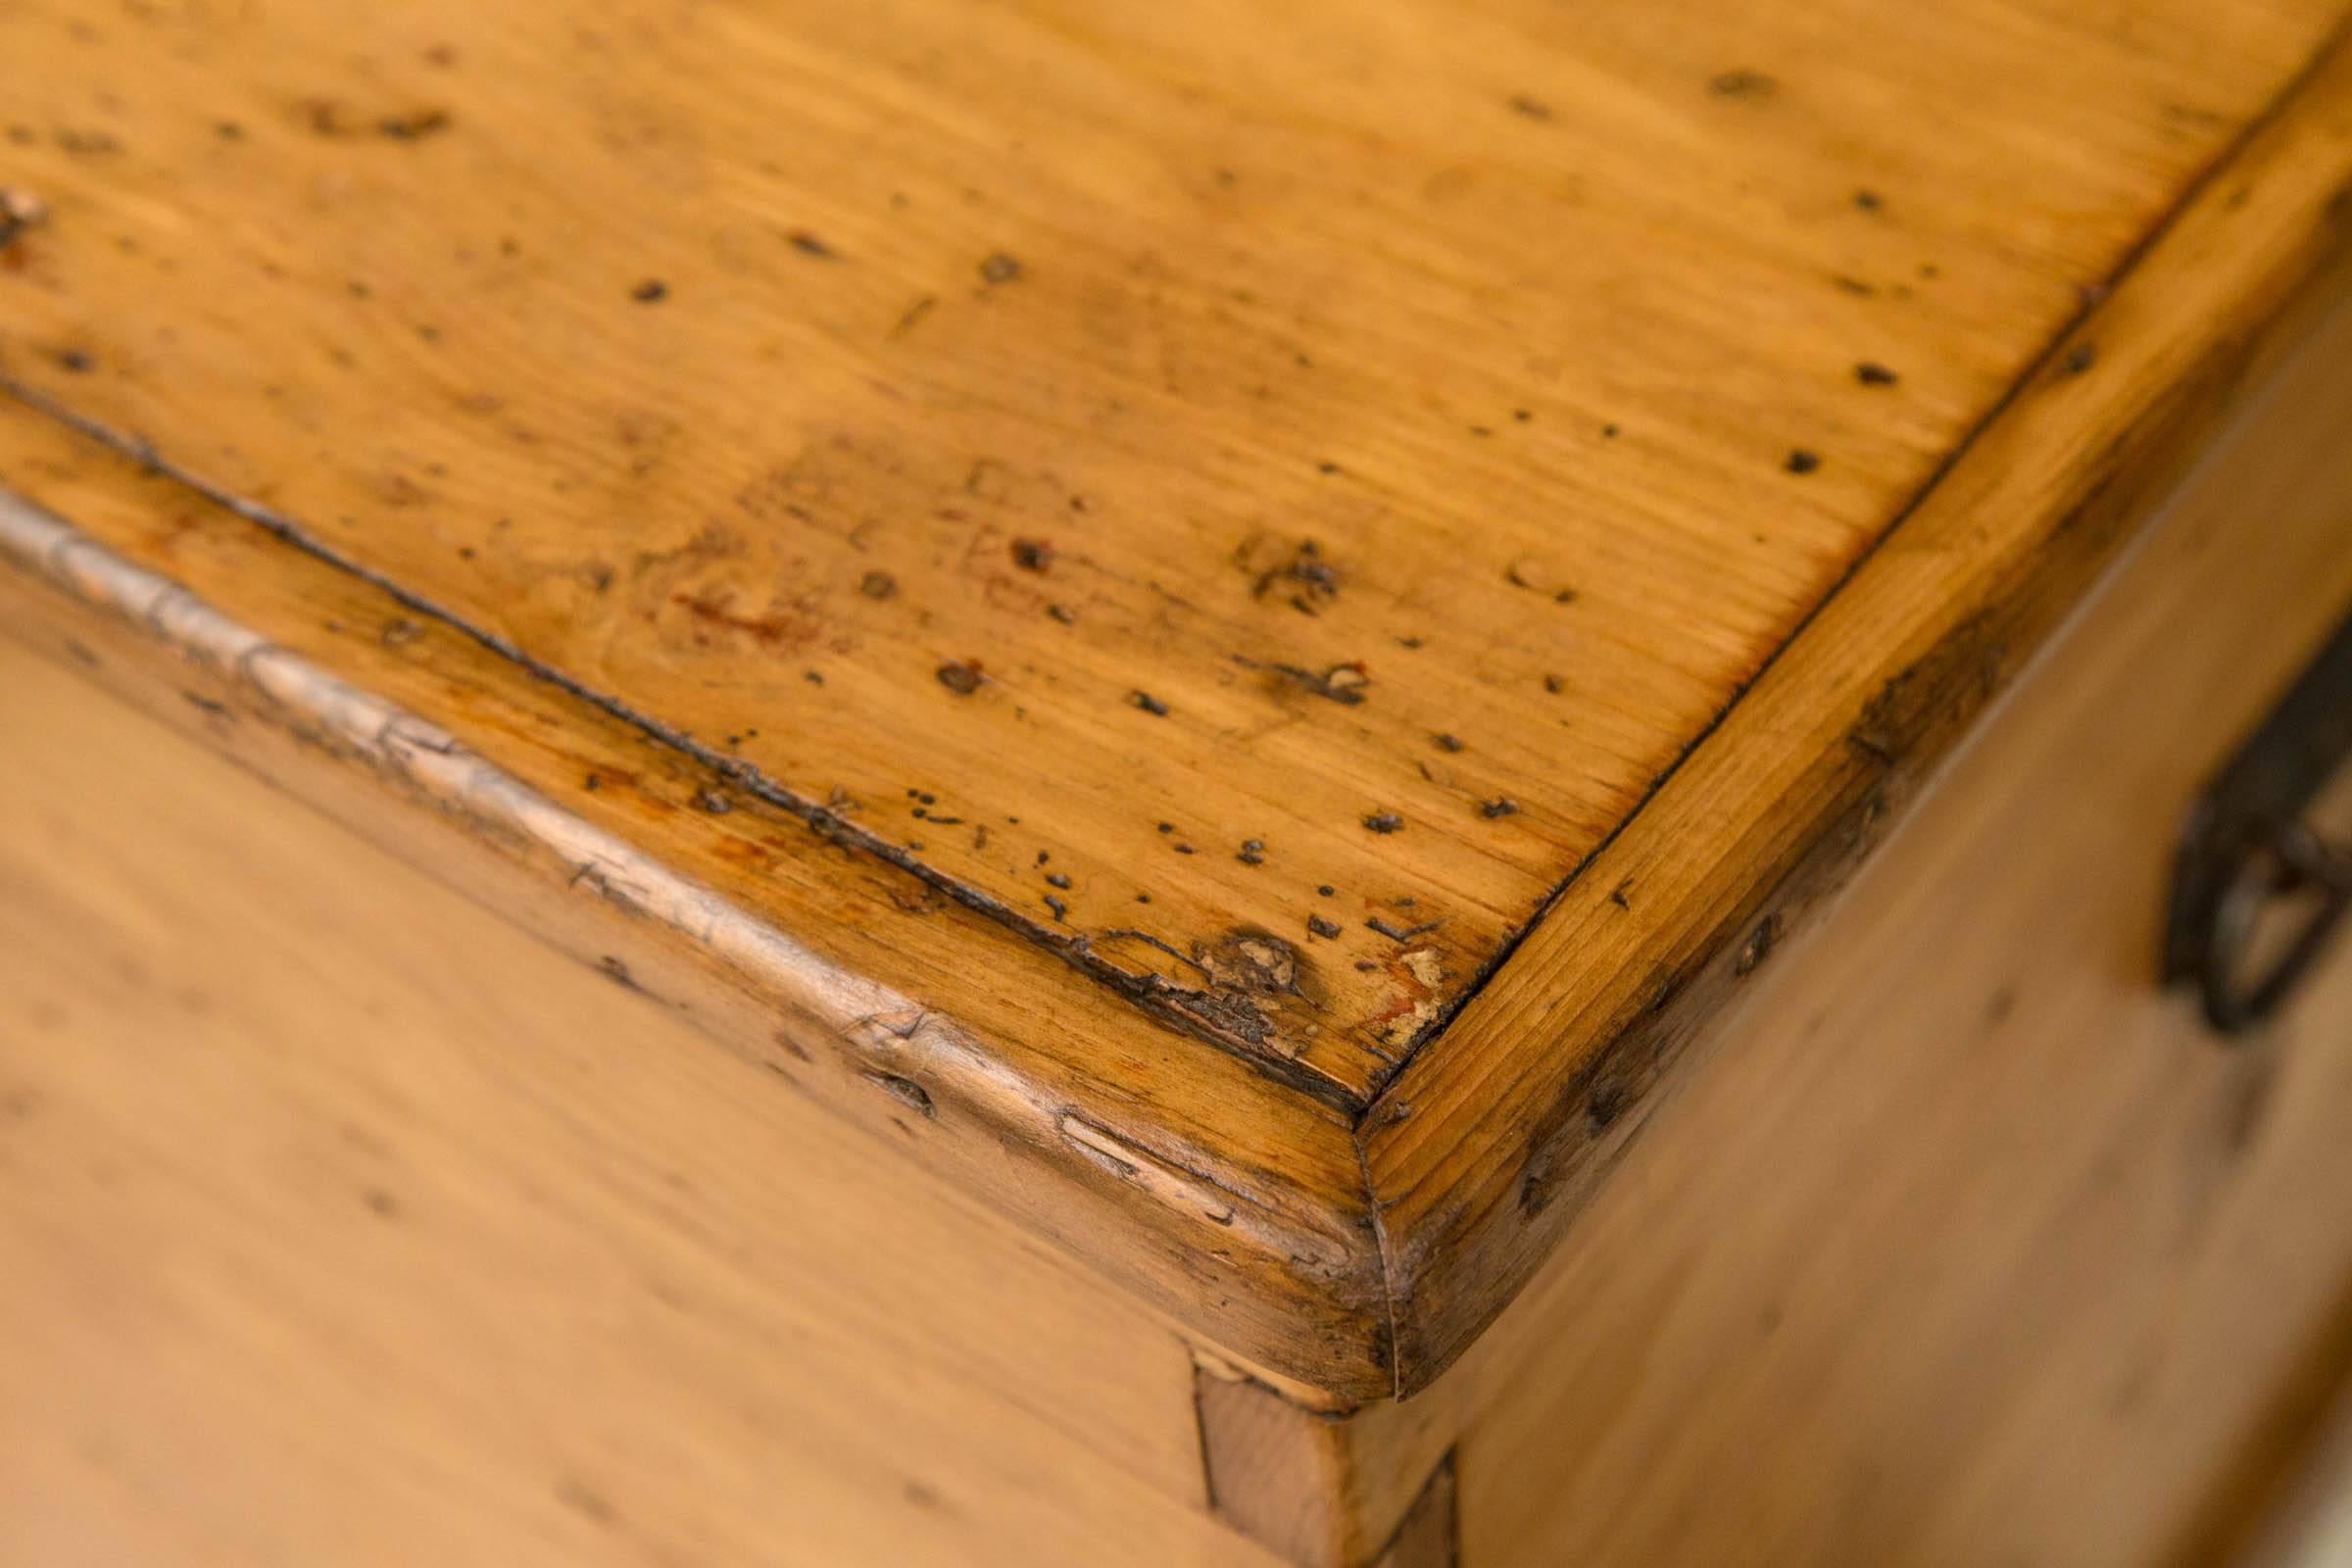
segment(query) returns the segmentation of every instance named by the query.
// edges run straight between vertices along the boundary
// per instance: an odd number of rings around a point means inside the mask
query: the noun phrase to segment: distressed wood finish
[[[1461,1560],[1475,1568],[1589,1564],[2320,1564],[2341,1545],[2352,1441],[2352,954],[2338,954],[2274,1027],[2224,1050],[2189,1001],[2150,983],[2174,830],[2198,789],[2352,602],[2352,300],[2339,298],[2151,528],[2143,545],[1960,757],[1854,886],[1707,1027],[1731,1056],[1666,1102],[1567,1246],[1463,1358],[1419,1397],[1336,1418],[1302,1411],[1253,1385],[1202,1382],[1212,1501],[1228,1519],[1302,1563],[1354,1565],[1441,1464],[1455,1492]],[[2352,778],[2312,818],[2332,839],[2352,833]]]
[[[775,1094],[802,1087],[856,1120],[898,1129],[913,1157],[1088,1255],[1113,1277],[1246,1353],[1260,1353],[1344,1396],[1386,1391],[1385,1311],[1347,1128],[1226,1057],[1208,1074],[1155,1074],[1154,1034],[1115,1000],[1039,1019],[1001,968],[960,1016],[924,1004],[970,956],[952,936],[959,911],[921,901],[917,884],[842,875],[839,850],[751,804],[725,816],[742,839],[718,893],[668,871],[652,824],[710,820],[690,805],[701,782],[641,737],[548,687],[496,685],[503,666],[465,638],[435,635],[379,594],[323,566],[278,579],[251,575],[266,539],[52,428],[0,424],[0,471],[73,504],[79,516],[121,538],[167,539],[180,581],[140,568],[79,527],[0,497],[0,622],[506,912],[597,969],[660,998],[778,1077]],[[835,900],[839,917],[806,947],[759,917],[784,876]],[[272,639],[223,616],[188,586],[246,591],[273,581]],[[433,711],[466,710],[494,749],[475,754],[394,699]],[[349,684],[305,656],[319,642],[375,652]],[[1261,1152],[1238,1160],[1223,1141],[1259,1116],[1265,1124],[1241,1147]],[[532,786],[568,790],[585,778],[574,815]],[[611,829],[650,841],[654,854],[638,853]]]
[[[0,479],[56,514],[11,513],[8,629],[93,654],[122,688],[675,1007],[1104,1271],[1217,1347],[1326,1407],[1426,1387],[1533,1276],[1679,1074],[1680,1046],[1854,856],[2114,552],[2235,391],[2255,340],[2342,241],[2352,171],[2352,83],[2334,0],[2154,1],[2106,18],[2014,0],[1912,8],[1599,5],[1568,24],[1538,0],[1322,0],[1300,7],[806,7],[483,5],[81,8],[28,0],[0,15],[0,50],[28,63],[1,149],[16,214],[0,246]]]
[[[2217,1563],[2248,1509],[2302,1464],[2352,1344],[2352,952],[2337,951],[2277,1024],[2233,1050],[2217,1047],[2191,1001],[2151,984],[2175,830],[2190,801],[2352,604],[2352,305],[2343,305],[2235,440],[2192,479],[2114,585],[2028,678],[1808,941],[1794,946],[1715,1025],[1727,1049],[1669,1104],[1550,1267],[1456,1367],[1493,1403],[1460,1474],[1466,1558],[1485,1567],[1556,1562],[1570,1539],[1582,1562]],[[2352,831],[2350,792],[2324,822]]]
[[[2338,49],[2322,64],[2295,103],[2189,205],[2107,300],[2055,347],[2003,411],[1637,816],[1567,888],[1511,961],[1439,1043],[1395,1079],[1363,1123],[1367,1165],[1391,1258],[1399,1388],[1419,1388],[1474,1338],[1553,1247],[1681,1071],[1683,1048],[1824,892],[1835,889],[1930,771],[2136,528],[2262,364],[2263,327],[2300,292],[2317,302],[2271,342],[2292,345],[2350,285],[2335,263],[2352,237],[2352,52]]]
[[[12,1562],[635,1563],[672,1561],[1275,1564],[1207,1517],[1192,1418],[1192,1361],[1179,1336],[1016,1228],[906,1163],[895,1128],[870,1136],[707,1044],[667,1007],[611,984],[12,642],[0,650],[0,1557]]]
[[[926,878],[1162,1014],[1338,1104],[1357,1108],[1740,690],[2322,39],[2335,3],[2141,4],[2108,29],[2019,0],[1813,11],[1707,3],[1668,25],[1642,0],[1562,15],[1537,2],[988,8],[944,4],[688,8],[643,0],[586,22],[564,4],[142,8],[107,17],[30,1],[11,7],[0,48],[24,61],[10,167],[52,210],[9,283],[10,375],[128,429],[225,491],[268,500],[330,546],[642,715],[753,788]]]

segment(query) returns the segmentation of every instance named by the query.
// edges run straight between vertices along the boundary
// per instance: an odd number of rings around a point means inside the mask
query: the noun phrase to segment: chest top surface
[[[585,811],[632,811],[673,864],[808,936],[952,905],[962,949],[1053,954],[1042,972],[975,959],[927,1004],[1011,983],[1145,1015],[1156,1070],[1218,1050],[1351,1125],[1659,792],[2034,377],[2092,368],[2069,335],[2260,128],[2328,40],[2333,1],[1752,5],[1389,0],[1175,6],[685,3],[92,8],[28,0],[0,15],[0,47],[18,61],[0,174],[45,208],[0,271],[0,366],[13,387],[281,527],[268,547],[330,559],[677,761],[675,777],[582,765],[548,792]],[[1729,808],[1696,811],[1677,850],[1692,867],[1773,861],[1782,852]],[[869,906],[794,889],[790,817],[818,828],[844,879],[902,889]],[[1822,756],[1852,748],[1847,719],[1789,711],[1771,744]],[[1633,917],[1651,890],[1611,880],[1611,906]],[[173,570],[170,529],[144,536],[151,564]]]

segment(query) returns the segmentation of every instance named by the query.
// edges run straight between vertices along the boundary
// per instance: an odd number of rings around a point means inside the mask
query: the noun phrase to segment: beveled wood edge
[[[533,680],[545,682],[772,808],[785,811],[840,844],[907,875],[1058,959],[1152,1018],[1241,1059],[1288,1090],[1310,1096],[1350,1118],[1361,1115],[1378,1084],[1350,1083],[1267,1042],[1248,1020],[1254,1004],[1236,1009],[1236,998],[1218,986],[1180,986],[1153,971],[1128,968],[1104,956],[1083,934],[1072,934],[928,861],[842,810],[802,792],[730,752],[714,748],[617,695],[581,680],[452,606],[435,600],[336,546],[296,517],[222,486],[135,431],[110,424],[12,371],[0,357],[0,394],[196,495],[275,538],[278,542],[392,598],[400,606],[467,637]]]
[[[1696,1054],[1689,1051],[1729,989],[1756,968],[1845,882],[1951,747],[2116,560],[2270,356],[2291,345],[2290,305],[2345,287],[2340,259],[2352,238],[2352,52],[2342,29],[2043,356],[1957,457],[1642,808],[1597,853],[1447,1030],[1405,1063],[1358,1124],[1388,1261],[1399,1396],[1427,1388],[1525,1285]]]
[[[764,1021],[694,1015],[729,1045],[754,1055],[779,1015],[810,1023],[873,1060],[860,1093],[892,1080],[891,1060],[922,1055],[930,1084],[970,1113],[916,1154],[1083,1256],[1209,1345],[1341,1406],[1425,1389],[1525,1284],[1674,1079],[1713,1004],[1849,874],[1901,803],[2133,531],[2134,510],[2175,471],[2171,460],[2226,413],[2249,341],[2332,254],[2352,207],[2352,74],[2339,34],[1985,423],[1963,454],[1648,802],[1589,863],[1446,1030],[1423,1046],[1355,1121],[1364,1192],[1306,1229],[1250,1210],[1250,1225],[1202,1230],[1203,1216],[1233,1209],[1228,1187],[1155,1152],[1113,1084],[1080,1096],[1028,1082],[954,1020],[845,968],[493,768],[438,730],[241,629],[173,583],[24,504],[0,505],[0,558],[209,674],[236,703],[459,821],[473,840],[536,873],[536,894],[652,918],[607,919],[607,945],[639,944],[656,930],[678,996],[741,987]],[[1624,877],[1676,865],[1695,883],[1681,901],[1643,906],[1637,938],[1593,939]],[[1906,563],[1943,551],[1984,591],[1920,607],[1904,591]],[[1783,773],[1808,746],[1813,765],[1735,818],[1707,808],[1728,773]],[[1840,632],[1908,606],[1867,665],[1839,661]],[[1363,1333],[1276,1332],[1268,1316],[1311,1302]],[[1700,840],[1733,848],[1709,863],[1677,862],[1670,849]],[[116,688],[184,728],[172,695]],[[1297,1087],[1299,1138],[1334,1132]],[[1432,1187],[1426,1166],[1452,1150],[1468,1166]],[[622,896],[594,868],[611,850],[630,881]],[[467,890],[511,915],[521,894]],[[1249,1260],[1207,1270],[1241,1242]]]
[[[434,874],[620,984],[677,1007],[722,1043],[856,1120],[882,1125],[914,1115],[929,1124],[919,1145],[900,1140],[956,1184],[1060,1243],[1169,1317],[1175,1330],[1264,1368],[1305,1394],[1346,1401],[1381,1397],[1393,1385],[1379,1260],[1366,1215],[1341,1210],[1304,1214],[1314,1196],[1287,1191],[1282,1207],[1252,1200],[1249,1186],[1161,1152],[1115,1087],[1033,1082],[953,1017],[820,956],[770,923],[559,805],[429,722],[239,623],[173,579],[127,559],[70,521],[0,486],[0,632],[14,633],[368,837],[411,849],[417,833],[456,834],[469,863],[456,876],[442,852],[422,858]],[[1346,1140],[1348,1130],[1299,1095],[1287,1137]],[[1025,1172],[1006,1180],[1008,1154]]]

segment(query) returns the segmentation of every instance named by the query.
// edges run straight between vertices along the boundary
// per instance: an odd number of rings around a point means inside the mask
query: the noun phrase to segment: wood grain
[[[406,788],[305,712],[35,567],[0,574],[10,632],[96,652],[122,688],[597,963],[605,956],[756,1060],[813,1059],[808,1090],[1078,1253],[1221,1348],[1336,1405],[1426,1386],[1565,1235],[1735,970],[1790,870],[1868,844],[1929,763],[2106,562],[2230,397],[2246,349],[2337,242],[2352,156],[2333,3],[2152,4],[2095,18],[2012,0],[1919,8],[1589,8],[1573,31],[1534,0],[1322,0],[1275,19],[1222,0],[1174,15],[905,3],[775,14],[633,1],[589,24],[555,6],[136,10],[100,20],[31,0],[0,16],[0,41],[28,71],[8,177],[47,209],[5,241],[0,478],[308,667],[432,725],[561,815],[612,837],[786,966],[623,911],[511,822],[387,808]],[[842,1011],[808,977],[882,992],[888,1011]]]
[[[2352,283],[2330,266],[2352,238],[2352,51],[2331,51],[2283,113],[2184,210],[2113,293],[2056,347],[2013,400],[1696,751],[1564,892],[1493,984],[1391,1084],[1362,1124],[1366,1160],[1391,1262],[1399,1389],[1421,1388],[1468,1343],[1557,1243],[1685,1067],[1682,1053],[1723,1004],[1783,944],[1794,921],[1863,857],[1922,780],[2129,539],[2260,364],[2264,330],[2297,295],[2317,298],[2269,341],[2292,345]]]
[[[1487,1568],[1559,1563],[2180,1565],[2221,1563],[2311,1458],[2352,1338],[2352,947],[2340,947],[2273,1028],[2233,1049],[2216,1045],[2190,997],[2161,992],[2154,976],[2177,825],[2206,780],[2352,605],[2352,301],[2345,301],[2149,529],[2145,542],[1936,784],[1808,938],[1790,938],[1715,1021],[1713,1063],[1666,1100],[1534,1284],[1432,1389],[1402,1406],[1454,1405],[1429,1425],[1428,1458],[1455,1446],[1465,1562]],[[2352,832],[2349,791],[2322,826]]]
[[[1415,1568],[1449,1560],[1453,1532],[1449,1452],[1453,1408],[1445,1401],[1377,1401],[1347,1411],[1312,1408],[1211,1355],[1198,1356],[1196,1398],[1210,1509],[1220,1520],[1298,1568]]]
[[[709,1046],[668,1008],[577,967],[422,875],[13,644],[0,641],[0,1557],[13,1562],[640,1563],[654,1561],[1267,1564],[1274,1560],[1207,1520],[1192,1418],[1191,1359],[1180,1339],[1018,1228],[914,1168],[890,1145]]]
[[[2338,20],[2334,0],[2156,0],[2095,19],[2023,0],[1802,9],[1694,3],[1669,24],[1641,0],[1561,13],[1536,0],[1437,7],[1400,0],[976,10],[936,0],[772,10],[634,0],[589,21],[556,4],[87,8],[14,4],[0,47],[24,62],[10,167],[50,208],[7,277],[11,376],[117,424],[228,492],[269,501],[327,544],[722,760],[732,781],[814,813],[1189,1028],[1345,1107],[1359,1107],[1792,632]]]
[[[1351,1140],[1326,1109],[1219,1055],[1188,1075],[1158,1071],[1166,1037],[1113,998],[1040,1018],[1002,968],[965,1016],[924,1003],[973,952],[951,932],[957,911],[926,902],[913,881],[843,877],[839,849],[748,804],[722,814],[741,836],[721,891],[681,880],[661,857],[662,823],[710,819],[695,804],[699,781],[638,736],[546,687],[483,681],[506,667],[464,638],[432,636],[374,590],[314,564],[315,581],[279,576],[279,641],[221,615],[186,585],[136,566],[75,526],[0,493],[1,624],[506,913],[597,971],[661,1000],[773,1075],[771,1098],[807,1092],[852,1119],[895,1134],[917,1161],[1028,1221],[1200,1332],[1345,1397],[1387,1390],[1386,1317]],[[251,589],[242,573],[261,538],[232,518],[189,511],[183,498],[61,431],[19,423],[0,425],[0,470],[28,474],[117,534],[163,536],[188,583]],[[807,947],[760,917],[784,878],[833,899],[841,916]],[[368,628],[375,659],[351,685],[304,657],[309,643],[354,646],[345,627]],[[469,714],[512,773],[380,692]],[[583,780],[583,817],[557,807],[533,785]],[[1050,956],[1015,949],[1010,956],[1052,970]],[[651,843],[642,853],[603,823]]]

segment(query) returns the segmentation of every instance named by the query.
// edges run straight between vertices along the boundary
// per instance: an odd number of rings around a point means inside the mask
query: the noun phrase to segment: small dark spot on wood
[[[1071,878],[1065,873],[1054,872],[1048,874],[1045,879],[1049,885],[1057,889],[1068,890],[1071,885]]]
[[[1377,971],[1383,968],[1382,964],[1376,961],[1368,959],[1359,959],[1354,962],[1353,967],[1359,972],[1369,973]]]
[[[1147,712],[1156,716],[1165,716],[1169,711],[1168,706],[1162,701],[1140,689],[1130,692],[1128,700],[1131,705]]]
[[[888,336],[895,339],[910,330],[933,310],[937,302],[935,296],[926,295],[916,301],[904,312],[894,324]]]
[[[803,677],[806,682],[820,687],[825,686],[825,678],[820,671],[813,669],[808,669],[804,671]]]
[[[1067,906],[1064,901],[1052,894],[1043,896],[1043,902],[1047,906],[1057,922],[1066,922]]]
[[[941,684],[957,695],[968,696],[978,689],[983,679],[981,667],[977,661],[952,661],[939,666],[935,676]]]
[[[863,596],[876,601],[888,600],[896,595],[898,587],[895,577],[889,572],[877,568],[864,573],[859,582],[859,591]]]
[[[1605,1130],[1619,1118],[1626,1106],[1627,1096],[1624,1084],[1612,1081],[1594,1087],[1587,1102],[1587,1114],[1591,1127],[1596,1131]]]
[[[1520,809],[1519,804],[1507,797],[1497,797],[1481,803],[1480,811],[1482,816],[1489,819],[1497,818],[1517,813]]]
[[[2061,365],[2067,375],[2080,375],[2090,369],[2096,364],[2097,352],[2095,344],[2083,343],[2071,348]]]
[[[816,234],[807,229],[795,229],[786,236],[789,242],[797,251],[813,258],[823,260],[836,260],[836,252]]]
[[[906,1501],[913,1506],[926,1509],[937,1508],[941,1505],[939,1496],[933,1490],[918,1480],[909,1479],[903,1485],[903,1494]]]
[[[53,140],[60,150],[74,157],[98,157],[114,155],[122,150],[122,143],[113,133],[104,130],[63,127],[53,130]]]
[[[1633,878],[1629,877],[1620,882],[1609,894],[1609,901],[1621,908],[1630,909],[1629,892],[1633,884]]]
[[[1895,371],[1879,363],[1866,361],[1856,365],[1854,368],[1855,377],[1860,384],[1871,387],[1892,386],[1899,379]]]
[[[698,808],[713,815],[726,814],[733,809],[732,802],[724,795],[712,789],[705,788],[697,791],[693,799]]]
[[[1262,841],[1257,839],[1244,840],[1237,853],[1237,858],[1243,863],[1253,866],[1262,864],[1264,859],[1264,846]]]
[[[1077,617],[1074,612],[1062,605],[1055,603],[1047,605],[1046,612],[1051,618],[1064,625],[1075,624]]]
[[[1326,898],[1334,896],[1336,890],[1332,884],[1319,884],[1316,889],[1318,895]]]
[[[602,781],[596,773],[589,773],[584,777],[583,788],[587,791],[592,793],[598,791],[601,787]]]
[[[903,1075],[879,1071],[865,1071],[861,1076],[902,1103],[918,1112],[927,1119],[936,1119],[936,1108],[931,1096],[919,1083]]]
[[[233,717],[231,711],[225,704],[192,691],[183,690],[180,694],[186,702],[211,717],[225,719]]]
[[[558,1484],[557,1495],[561,1502],[599,1524],[611,1524],[617,1518],[613,1506],[601,1493],[576,1478],[565,1478]]]
[[[56,362],[65,370],[74,373],[86,373],[95,367],[94,357],[85,349],[77,347],[69,347],[56,354]]]
[[[377,128],[379,133],[389,138],[410,141],[420,140],[448,129],[452,119],[445,110],[433,108],[385,117],[378,122]]]
[[[641,992],[642,988],[634,978],[625,962],[619,956],[607,955],[600,959],[596,968],[607,978],[628,990]]]
[[[1374,833],[1384,835],[1396,833],[1405,825],[1402,817],[1392,811],[1381,811],[1367,814],[1361,818],[1362,826]]]
[[[1322,556],[1318,542],[1306,538],[1296,545],[1289,557],[1257,571],[1251,590],[1253,598],[1262,598],[1279,585],[1297,590],[1289,594],[1289,602],[1303,613],[1318,613],[1320,604],[1336,598],[1341,584],[1338,572]],[[1236,552],[1237,564],[1248,570],[1253,564],[1247,559],[1251,552],[1248,543]]]
[[[1620,427],[1614,423],[1606,423],[1601,428],[1600,433],[1604,439],[1616,439],[1620,433]]]
[[[388,1220],[398,1217],[401,1206],[396,1195],[382,1187],[368,1187],[363,1194],[364,1201],[372,1214]]]
[[[2005,985],[1996,990],[1987,1001],[1984,1012],[1985,1022],[1988,1028],[1998,1028],[2013,1012],[2018,995],[2013,987]]]
[[[1788,472],[1798,475],[1808,474],[1819,468],[1822,461],[1818,455],[1806,449],[1799,448],[1790,450],[1783,465]]]
[[[1448,753],[1461,753],[1465,748],[1464,743],[1456,736],[1448,732],[1438,732],[1433,737],[1434,742],[1440,750]]]
[[[631,298],[640,303],[657,303],[666,298],[669,291],[666,282],[657,278],[648,278],[635,285],[631,291]]]
[[[1857,209],[1867,212],[1881,211],[1884,206],[1883,197],[1873,189],[1863,188],[1855,191],[1852,198],[1853,204]]]
[[[1709,83],[1710,91],[1719,96],[1752,99],[1770,98],[1777,93],[1778,84],[1775,78],[1763,73],[1748,69],[1737,69],[1718,74]]]
[[[1312,935],[1328,940],[1340,937],[1344,931],[1340,924],[1317,914],[1310,914],[1307,918],[1307,927]]]
[[[1017,538],[1010,542],[1009,553],[1014,564],[1023,569],[1042,573],[1048,571],[1054,558],[1054,548],[1049,541],[1030,538]]]
[[[1506,101],[1511,112],[1527,119],[1539,122],[1548,122],[1551,118],[1551,110],[1544,102],[1526,94],[1515,94]]]
[[[1023,274],[1023,266],[1019,260],[1004,252],[990,254],[980,265],[979,271],[983,281],[992,286],[1008,283],[1019,279]]]
[[[66,652],[74,659],[89,667],[96,668],[101,667],[101,661],[91,650],[77,640],[71,638],[66,638],[63,645]]]
[[[1542,678],[1546,693],[1557,695],[1565,689],[1565,684],[1563,678],[1555,674],[1546,674]]]
[[[379,634],[379,642],[383,647],[394,648],[404,646],[415,641],[422,635],[423,627],[416,621],[407,617],[395,617],[386,623]]]

